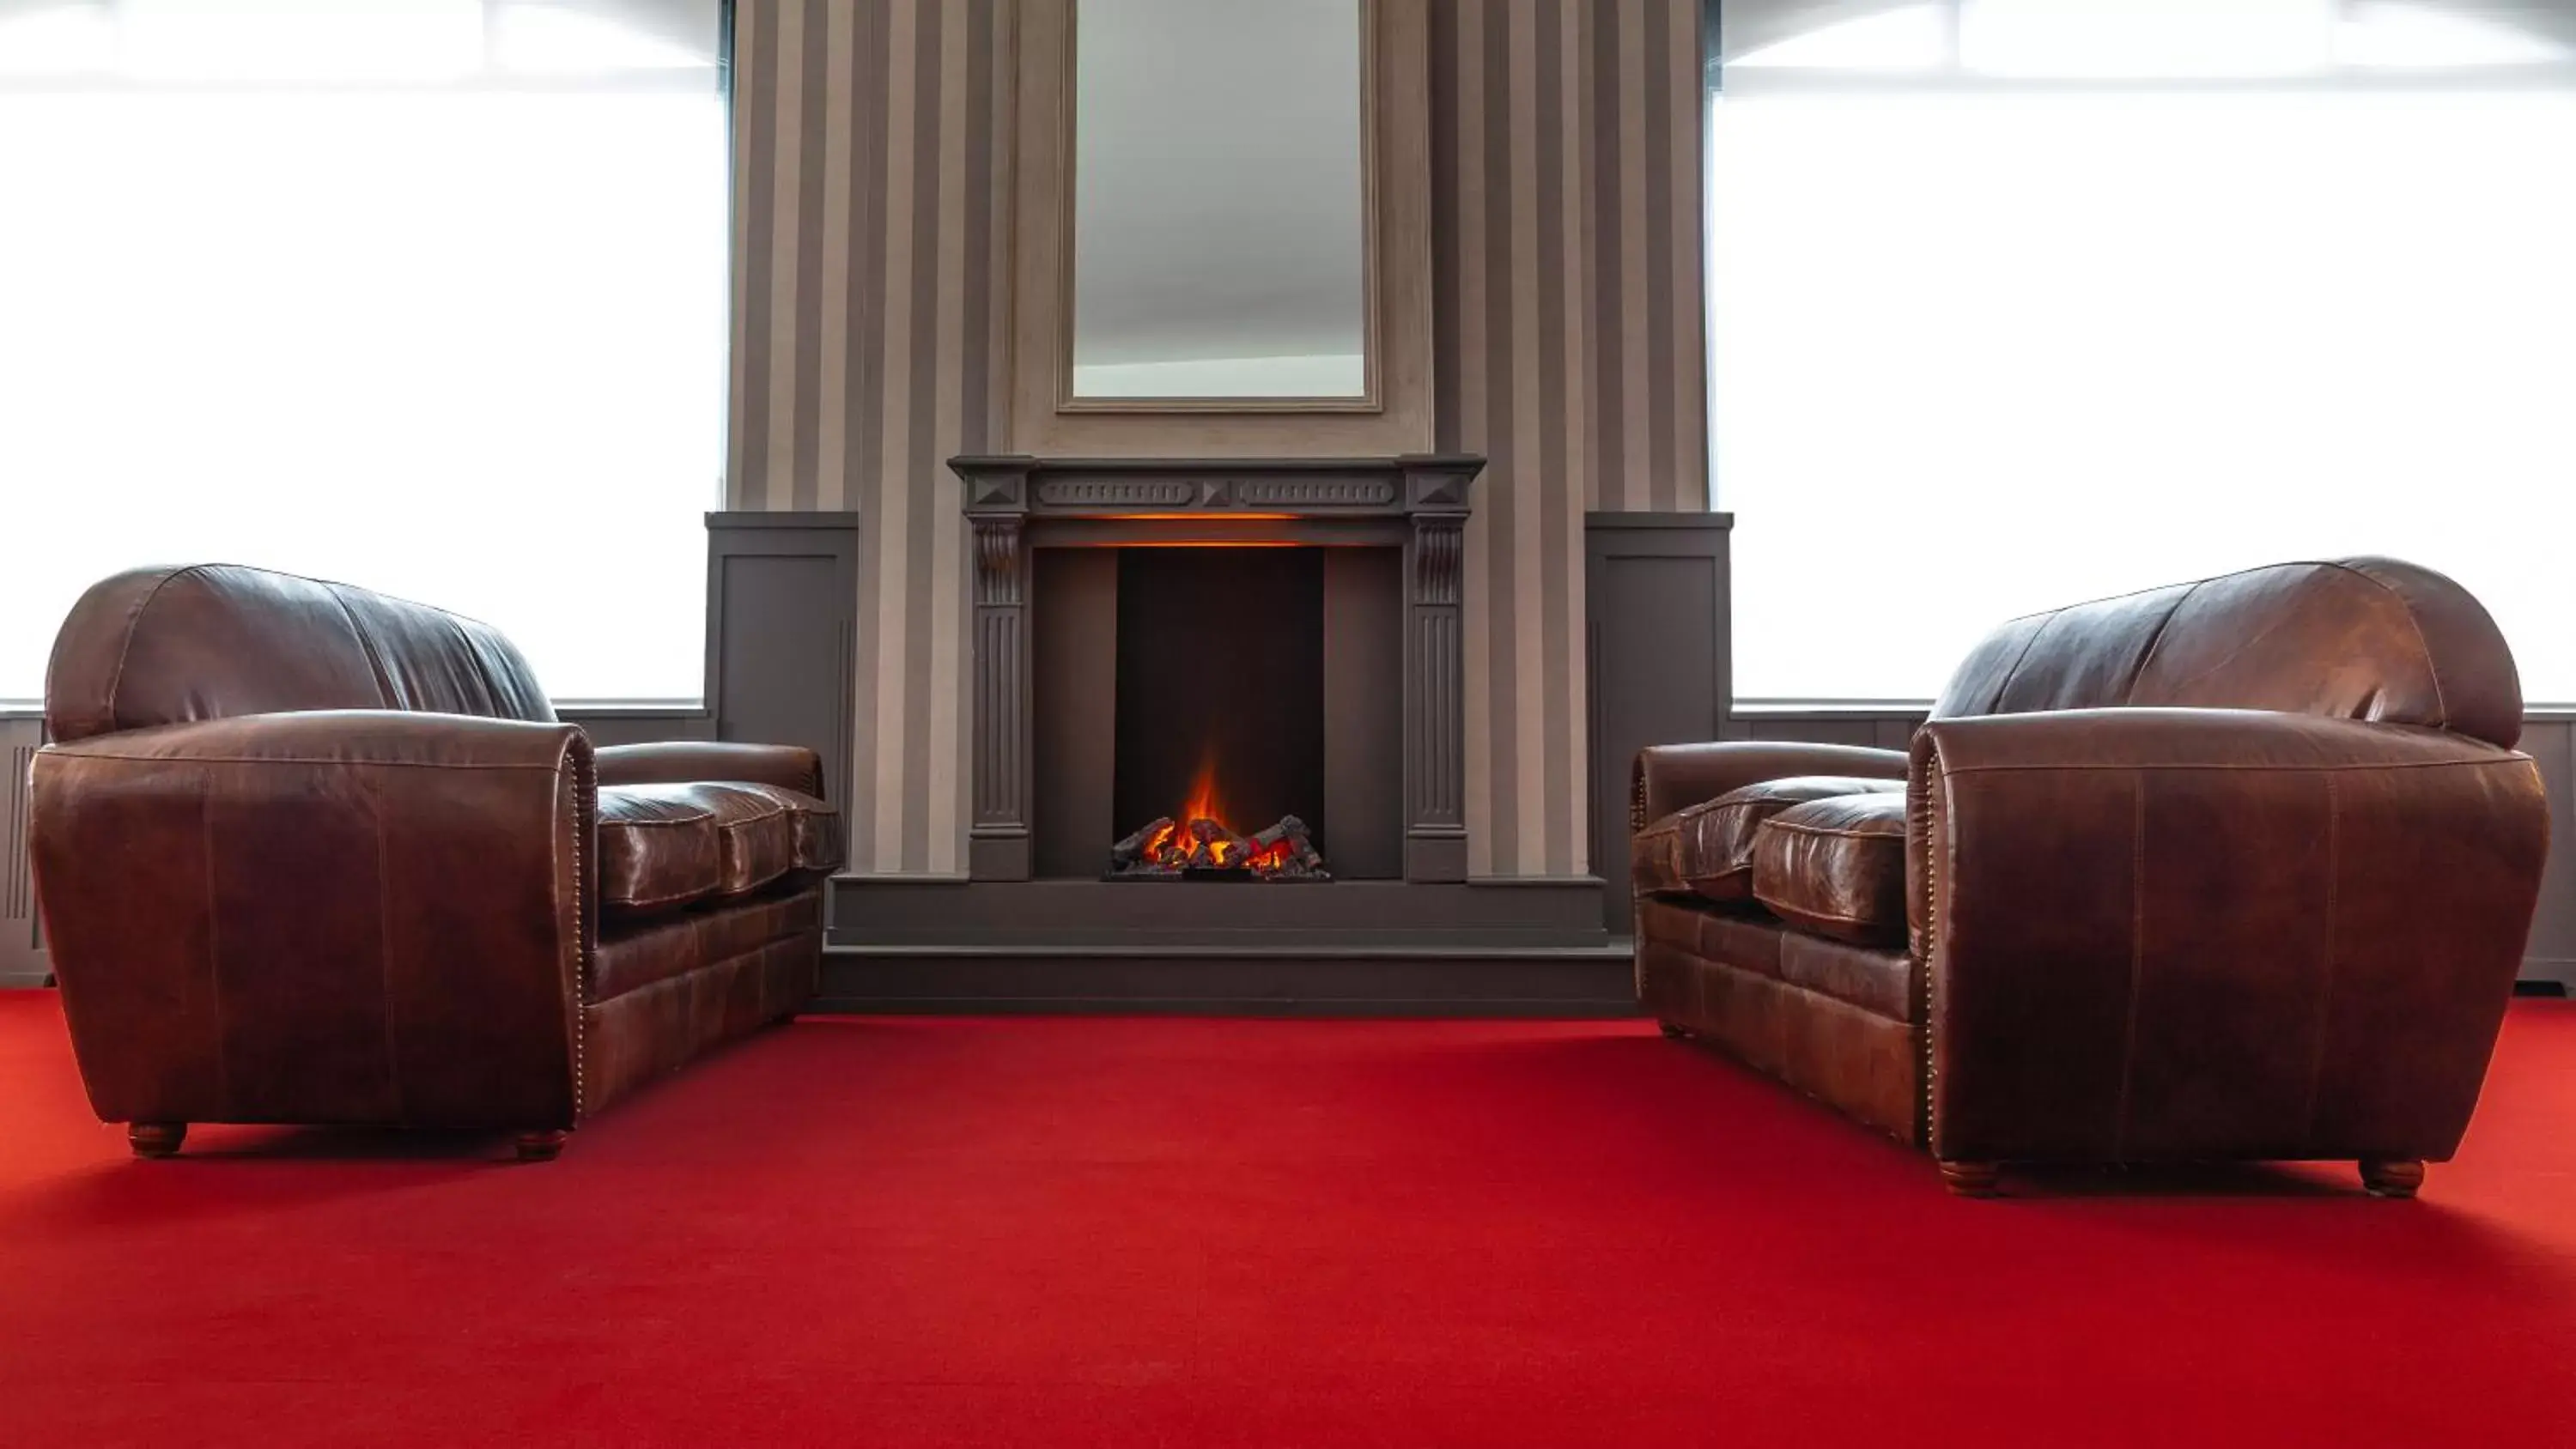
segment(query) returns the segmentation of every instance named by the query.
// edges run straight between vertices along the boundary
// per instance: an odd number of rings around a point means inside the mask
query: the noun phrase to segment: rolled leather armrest
[[[1632,827],[1638,827],[1745,786],[1794,776],[1844,776],[1901,780],[1907,777],[1908,757],[1905,752],[1852,746],[1762,741],[1725,741],[1647,747],[1639,752],[1632,766]]]
[[[30,840],[40,911],[86,1085],[103,1120],[376,1123],[529,1129],[570,1126],[576,1112],[581,990],[594,932],[591,747],[575,726],[413,713],[355,711],[248,716],[107,734],[40,750],[34,763]]]
[[[823,793],[821,762],[816,752],[806,747],[737,742],[677,741],[602,747],[595,752],[601,785],[666,784],[730,781],[775,785],[820,798]]]
[[[2466,1127],[2521,960],[2547,855],[2548,815],[2538,771],[2529,757],[2456,734],[2311,716],[2229,711],[2118,709],[1938,720],[1915,737],[1909,797],[1908,892],[1914,954],[1929,964],[1929,1140],[1944,1159],[2129,1161],[2182,1158],[2449,1157]]]

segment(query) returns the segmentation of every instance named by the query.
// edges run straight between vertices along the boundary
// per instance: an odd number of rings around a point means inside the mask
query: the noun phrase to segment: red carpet
[[[498,1140],[200,1128],[179,1161],[142,1164],[86,1112],[51,995],[0,994],[0,1443],[724,1443],[1196,1445],[2576,1442],[2576,1010],[2550,1002],[2517,1007],[2469,1144],[2412,1205],[2365,1199],[2346,1168],[2054,1178],[1993,1204],[1945,1197],[1929,1164],[1709,1055],[1632,1024],[820,1019],[759,1039],[601,1118],[552,1166],[503,1165]]]

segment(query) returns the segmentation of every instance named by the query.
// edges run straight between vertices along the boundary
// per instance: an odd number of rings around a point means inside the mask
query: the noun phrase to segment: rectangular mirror
[[[1316,410],[1366,409],[1377,403],[1369,0],[1081,0],[1074,6],[1068,355],[1062,360],[1062,409],[1215,406]]]

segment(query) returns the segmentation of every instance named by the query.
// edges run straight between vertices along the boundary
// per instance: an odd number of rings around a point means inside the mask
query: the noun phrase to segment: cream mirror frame
[[[1368,456],[1427,451],[1431,444],[1430,178],[1426,0],[1356,0],[1360,33],[1362,312],[1359,319],[1366,380],[1357,395],[1313,397],[1080,397],[1074,392],[1076,91],[1079,0],[1021,0],[1017,30],[1016,262],[1014,275],[1012,449],[1044,456]]]
[[[1058,402],[1062,410],[1164,408],[1369,410],[1375,407],[1370,211],[1368,0],[1075,0],[1066,222],[1068,383]]]

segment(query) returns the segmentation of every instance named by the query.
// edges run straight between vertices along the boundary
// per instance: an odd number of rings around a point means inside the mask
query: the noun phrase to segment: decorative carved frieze
[[[1110,518],[1137,512],[1182,512],[1219,517],[1232,511],[1323,518],[1355,516],[1394,517],[1467,512],[1470,486],[1484,460],[1465,455],[1415,455],[1378,459],[1217,459],[1045,460],[1023,455],[952,458],[951,467],[967,485],[966,509],[970,514],[1023,513],[1033,517]]]
[[[1370,478],[1308,479],[1263,478],[1245,480],[1236,485],[1236,497],[1242,507],[1255,508],[1321,508],[1384,507],[1395,503],[1397,492],[1392,480]]]
[[[1104,478],[1042,481],[1037,488],[1037,502],[1044,508],[1059,509],[1090,507],[1117,508],[1184,507],[1200,502],[1200,484],[1185,480]]]

